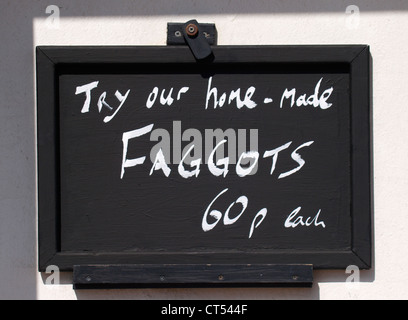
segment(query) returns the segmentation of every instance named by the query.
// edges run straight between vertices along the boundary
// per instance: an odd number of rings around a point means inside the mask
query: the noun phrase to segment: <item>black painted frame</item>
[[[313,264],[313,269],[343,269],[350,265],[355,265],[363,269],[370,269],[372,262],[371,153],[371,79],[369,47],[364,45],[338,45],[334,46],[217,46],[212,48],[215,56],[214,64],[240,63],[244,64],[269,63],[324,65],[329,64],[345,64],[349,70],[351,86],[350,98],[351,108],[351,128],[352,198],[350,211],[352,218],[352,247],[345,251],[326,251],[298,252],[294,251],[264,252],[256,252],[244,254],[257,263],[298,264]],[[181,64],[187,66],[197,63],[187,47],[173,46],[147,46],[143,47],[36,47],[37,75],[37,144],[38,166],[38,251],[39,259],[38,270],[44,272],[49,265],[57,265],[61,271],[72,271],[74,265],[102,264],[106,265],[125,264],[160,264],[160,254],[140,253],[65,253],[60,251],[59,190],[59,146],[58,67],[62,65],[80,66],[84,64],[128,64],[132,63],[167,64]],[[209,253],[174,253],[168,261],[180,266],[190,262],[193,255],[195,264],[207,264]],[[215,263],[226,255],[213,252],[210,259]],[[229,261],[234,262],[234,252]],[[243,253],[238,253],[241,259]]]

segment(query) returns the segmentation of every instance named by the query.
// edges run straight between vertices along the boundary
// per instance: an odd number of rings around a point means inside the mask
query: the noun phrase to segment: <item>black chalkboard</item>
[[[42,272],[51,263],[68,272],[76,265],[151,264],[311,264],[315,268],[344,268],[352,264],[364,269],[371,267],[370,126],[370,95],[369,50],[367,46],[221,46],[213,48],[214,62],[197,63],[186,47],[37,47],[39,268]]]

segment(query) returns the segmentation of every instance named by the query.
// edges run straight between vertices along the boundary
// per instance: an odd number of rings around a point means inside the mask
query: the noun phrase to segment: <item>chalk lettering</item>
[[[75,94],[77,95],[83,93],[87,94],[86,95],[86,98],[83,106],[81,110],[81,113],[85,113],[89,112],[90,105],[91,101],[91,91],[97,87],[99,83],[99,81],[96,81],[85,85],[76,87],[76,91]]]
[[[137,165],[143,164],[146,158],[145,156],[133,159],[127,159],[128,144],[130,139],[134,139],[134,138],[142,136],[152,131],[152,127],[155,125],[151,124],[142,128],[131,131],[126,132],[122,134],[123,150],[122,164],[121,171],[121,180],[123,177],[125,172],[125,168],[128,168],[133,167]]]
[[[314,141],[310,141],[301,145],[293,151],[291,155],[292,159],[296,161],[299,165],[299,166],[287,172],[283,173],[279,175],[279,179],[286,177],[293,174],[301,169],[305,164],[306,163],[297,152],[299,150],[302,148],[309,146],[314,143]]]
[[[230,104],[235,100],[236,106],[239,110],[245,106],[249,109],[253,109],[258,105],[252,100],[252,96],[254,95],[256,88],[251,85],[246,91],[245,95],[243,100],[241,100],[241,87],[235,90],[231,90],[229,95],[228,104]],[[223,107],[226,101],[227,93],[225,92],[221,95],[218,101],[218,90],[216,87],[212,87],[212,83],[213,77],[210,77],[208,81],[205,109],[208,109],[210,100],[213,99],[213,108],[215,109],[218,107]]]
[[[323,221],[318,221],[321,211],[320,209],[314,217],[307,217],[306,219],[302,216],[298,216],[299,213],[302,208],[299,206],[289,214],[284,224],[285,228],[295,228],[300,225],[300,226],[304,226],[308,227],[312,225],[312,224],[317,227],[320,226],[323,228],[327,227]]]
[[[225,226],[233,224],[237,222],[247,209],[249,200],[245,195],[239,197],[236,201],[232,202],[227,209],[224,214],[223,223]],[[205,233],[211,230],[221,221],[223,214],[219,211],[214,209],[210,211],[215,201],[228,191],[228,187],[219,193],[211,202],[208,206],[204,214],[202,221],[202,228]],[[251,238],[255,229],[258,228],[265,218],[267,213],[267,209],[263,207],[256,215],[251,225],[249,234],[249,238]],[[237,204],[241,204],[242,208],[240,212],[236,217],[232,218],[230,216],[230,210]],[[208,223],[209,217],[216,219],[213,223]]]
[[[170,106],[172,105],[174,101],[173,94],[174,89],[172,86],[166,94],[166,89],[162,89],[160,95],[159,101],[162,106],[166,106],[164,105]],[[159,96],[159,89],[158,87],[154,87],[148,96],[146,103],[146,107],[149,109],[152,108],[156,101],[158,96]],[[177,101],[181,100],[181,95],[187,93],[189,89],[189,87],[183,87],[178,91],[177,96]]]
[[[292,108],[295,104],[295,99],[296,101],[296,106],[300,107],[301,106],[312,106],[316,108],[319,107],[324,110],[330,108],[332,105],[332,103],[328,103],[327,101],[330,97],[333,91],[333,87],[326,89],[319,97],[319,92],[320,88],[323,78],[321,78],[316,85],[314,93],[307,98],[305,94],[300,95],[296,100],[296,89],[294,88],[290,90],[286,88],[282,95],[280,103],[280,108],[283,108],[284,104],[286,100],[290,99],[290,105]]]

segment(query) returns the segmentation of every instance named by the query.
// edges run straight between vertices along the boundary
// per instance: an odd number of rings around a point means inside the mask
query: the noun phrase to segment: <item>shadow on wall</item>
[[[264,14],[273,13],[307,13],[344,12],[347,7],[351,4],[359,7],[360,11],[385,11],[408,10],[408,3],[406,2],[395,0],[386,1],[376,0],[369,1],[365,0],[356,0],[352,2],[343,0],[337,1],[332,0],[328,1],[314,0],[299,1],[295,0],[254,0],[249,3],[248,1],[214,0],[198,0],[187,2],[183,0],[168,1],[162,0],[151,2],[141,1],[121,0],[112,2],[108,0],[94,1],[85,1],[74,0],[72,1],[58,1],[57,6],[64,10],[64,15],[73,17],[84,16],[146,16],[169,15],[188,15],[217,14],[255,14],[260,13]],[[35,5],[36,9],[41,9],[38,16],[42,16],[46,7],[51,4],[49,1],[40,1]]]
[[[0,228],[0,299],[36,299],[36,283],[37,266],[36,247],[36,182],[35,101],[33,19],[40,17],[47,18],[46,9],[53,1],[46,0],[17,2],[9,0],[0,3],[0,36],[2,43],[0,54],[0,69],[3,75],[0,80],[0,94],[3,98],[0,114],[0,145],[7,148],[7,154],[0,163],[0,171],[2,175],[0,182],[0,204],[2,209]],[[174,1],[93,0],[89,1],[69,0],[61,0],[56,2],[61,11],[61,16],[74,17],[99,16],[103,17],[172,15],[229,14],[286,13],[291,14],[313,12],[343,12],[350,3],[346,1],[331,0],[327,1],[313,0],[304,1],[290,0],[269,1],[265,0],[243,1],[218,0]],[[218,297],[244,298],[251,296],[262,298],[277,296],[276,289],[226,289],[225,296],[221,290],[203,289],[174,290],[176,291],[162,290],[128,291],[122,293],[122,297],[165,297],[169,294],[175,297],[185,298]],[[363,11],[408,11],[408,2],[396,0],[384,1],[380,0],[366,1],[357,1],[352,2]],[[319,299],[319,289],[317,284],[311,289],[285,289],[279,292],[279,298],[283,293],[288,298],[298,298]],[[344,273],[328,272],[318,272],[316,278],[318,282],[344,281]],[[116,296],[111,292],[77,291],[77,298],[103,298]],[[363,272],[366,281],[374,281],[374,271]]]

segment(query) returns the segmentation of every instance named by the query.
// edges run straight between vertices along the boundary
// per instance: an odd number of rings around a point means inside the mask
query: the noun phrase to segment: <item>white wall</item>
[[[360,8],[359,25],[354,25],[345,11],[350,2],[335,0],[281,1],[255,0],[248,1],[206,0],[183,1],[103,0],[78,1],[58,0],[18,1],[0,0],[0,239],[0,299],[84,299],[89,298],[150,299],[344,299],[408,299],[408,281],[403,272],[408,262],[407,208],[408,204],[408,172],[405,161],[408,151],[405,139],[408,135],[408,107],[407,103],[408,46],[406,42],[408,29],[408,4],[395,0],[384,1],[374,0],[352,2]],[[71,274],[62,274],[62,286],[44,285],[47,275],[38,273],[36,263],[36,189],[34,48],[38,45],[165,45],[167,22],[183,22],[195,17],[200,22],[215,22],[219,35],[218,45],[285,44],[370,44],[373,61],[374,206],[374,269],[361,272],[361,282],[348,287],[345,282],[348,275],[343,271],[315,271],[315,285],[310,289],[175,289],[80,291],[72,290]],[[57,4],[60,8],[60,25],[55,29],[46,24],[46,7]]]

